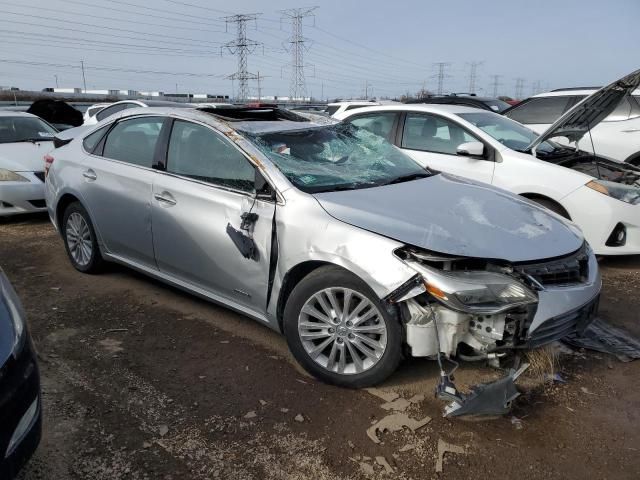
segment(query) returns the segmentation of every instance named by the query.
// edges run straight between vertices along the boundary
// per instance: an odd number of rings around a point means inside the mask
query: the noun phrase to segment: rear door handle
[[[165,191],[160,194],[154,194],[154,198],[159,202],[163,203],[167,205],[176,205],[176,201],[170,193]]]
[[[95,172],[91,169],[84,171],[82,175],[88,180],[91,181],[95,181],[97,178],[97,176]]]

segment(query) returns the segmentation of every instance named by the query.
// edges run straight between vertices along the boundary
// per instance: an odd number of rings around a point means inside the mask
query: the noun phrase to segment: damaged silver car
[[[520,197],[488,185],[426,170],[381,137],[347,124],[318,125],[292,113],[274,108],[148,109],[129,110],[104,121],[74,140],[61,141],[47,160],[46,198],[50,217],[63,238],[70,261],[77,270],[93,274],[105,260],[117,262],[243,313],[284,334],[296,359],[311,373],[326,382],[349,387],[373,386],[394,372],[404,354],[428,358],[495,359],[510,351],[543,345],[587,326],[596,311],[601,282],[595,257],[578,229],[563,218]]]

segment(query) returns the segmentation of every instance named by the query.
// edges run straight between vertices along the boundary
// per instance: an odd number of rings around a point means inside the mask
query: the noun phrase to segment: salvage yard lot
[[[40,362],[43,386],[44,432],[41,446],[23,474],[22,479],[264,479],[413,478],[475,479],[489,475],[493,478],[640,479],[640,362],[622,363],[605,355],[586,352],[562,357],[560,370],[568,384],[539,386],[531,376],[524,379],[526,390],[509,417],[477,422],[441,418],[443,404],[432,397],[438,370],[432,361],[410,359],[379,389],[387,395],[413,400],[398,411],[416,420],[432,419],[416,431],[377,432],[382,443],[376,445],[366,433],[374,423],[394,413],[381,407],[386,401],[367,391],[346,390],[322,384],[302,372],[288,352],[284,338],[252,320],[169,287],[120,266],[110,265],[102,275],[90,276],[76,272],[65,257],[64,246],[45,216],[5,220],[0,223],[0,262],[24,303]],[[604,286],[600,312],[605,319],[640,336],[640,259],[629,257],[603,260]],[[455,377],[462,388],[495,376],[491,369],[464,363]],[[442,473],[435,473],[439,440],[463,447],[464,453],[445,453]]]

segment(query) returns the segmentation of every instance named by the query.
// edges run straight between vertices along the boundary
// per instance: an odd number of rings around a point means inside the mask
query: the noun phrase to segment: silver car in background
[[[588,324],[594,314],[601,286],[597,261],[576,226],[527,200],[490,186],[426,170],[382,138],[348,124],[320,125],[278,108],[228,108],[218,109],[145,108],[114,115],[53,152],[45,185],[49,215],[63,238],[70,261],[80,272],[95,273],[104,260],[119,262],[192,293],[239,311],[284,334],[294,355],[307,370],[328,383],[358,388],[379,383],[395,370],[405,351],[414,356],[488,358],[501,352],[546,344]]]

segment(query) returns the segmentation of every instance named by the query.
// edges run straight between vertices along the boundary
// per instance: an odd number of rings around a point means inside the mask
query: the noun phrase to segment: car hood
[[[41,141],[36,143],[28,142],[6,143],[0,144],[0,168],[6,169],[17,172],[36,171],[44,171],[44,155],[53,149],[53,141]]]
[[[524,262],[566,255],[579,249],[585,240],[578,230],[572,228],[559,216],[522,198],[490,186],[443,174],[439,174],[424,179],[367,189],[319,193],[314,195],[324,209],[333,217],[344,222],[385,236],[407,244],[450,255],[507,260],[511,262]]]
[[[607,86],[602,88],[584,99],[563,115],[527,147],[527,151],[533,150],[541,143],[551,138],[561,136],[566,137],[572,142],[577,142],[588,132],[613,112],[625,96],[631,95],[640,85],[640,69],[623,77]]]

